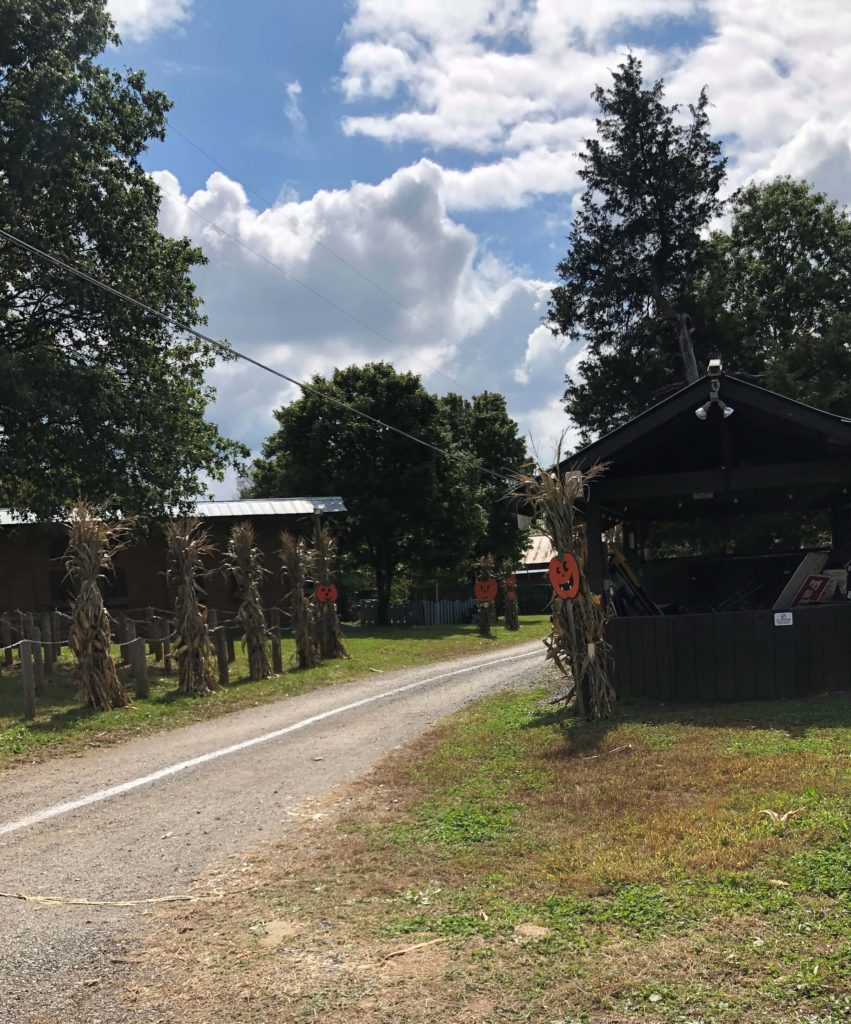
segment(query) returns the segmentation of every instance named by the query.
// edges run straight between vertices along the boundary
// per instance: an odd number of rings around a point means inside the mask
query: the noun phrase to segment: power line
[[[0,227],[0,236],[21,249],[141,309],[182,332],[193,336],[226,356],[233,356],[313,394],[370,422],[376,430],[388,430],[461,464],[506,483],[512,483],[507,477],[446,450],[380,419],[310,384],[305,383],[234,348],[228,343],[220,341],[124,292],[63,260],[43,250]]]
[[[419,362],[428,369],[439,374],[456,387],[460,387],[457,381],[438,367],[427,362],[413,352],[368,323],[308,283],[297,277],[280,265],[244,242],[237,236],[225,230],[221,226],[192,207],[184,197],[164,189],[160,186],[161,192],[169,198],[182,204],[189,211],[222,235],[264,262],[287,278],[350,318],[361,326],[389,344],[396,347]]]
[[[337,252],[321,239],[304,228],[297,219],[279,210],[280,215],[292,225],[296,232],[310,239],[337,260],[412,317],[416,319],[448,344],[469,356],[484,366],[496,377],[512,387],[517,386],[517,381],[511,379],[488,362],[437,327],[345,257]],[[245,182],[242,176],[233,171],[177,128],[170,119],[166,119],[170,129],[210,162],[218,167],[234,180],[239,181],[246,191],[255,196],[269,209],[274,208],[274,204],[260,192]]]

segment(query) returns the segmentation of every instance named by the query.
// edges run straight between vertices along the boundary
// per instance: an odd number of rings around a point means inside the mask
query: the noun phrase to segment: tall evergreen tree
[[[649,404],[655,392],[678,379],[684,381],[697,378],[696,342],[692,317],[696,310],[692,284],[706,257],[700,234],[721,209],[718,193],[726,174],[719,144],[709,136],[708,97],[704,89],[686,114],[678,105],[665,105],[663,81],[645,88],[641,60],[631,55],[615,71],[610,89],[597,88],[593,95],[599,107],[596,138],[586,140],[580,175],[586,186],[569,235],[570,249],[556,270],[562,282],[552,290],[548,322],[554,333],[574,337],[588,346],[576,380],[568,379],[565,395],[566,409],[587,439],[629,418]]]

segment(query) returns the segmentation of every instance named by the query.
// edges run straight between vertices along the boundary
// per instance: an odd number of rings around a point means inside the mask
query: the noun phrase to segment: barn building
[[[62,560],[66,545],[66,532],[61,524],[25,523],[0,510],[0,610],[41,612],[68,607],[69,592]],[[280,532],[312,533],[317,516],[334,518],[346,513],[341,497],[296,497],[287,498],[197,502],[194,514],[201,519],[218,551],[226,549],[230,529],[237,521],[252,521],[268,573],[262,588],[263,603],[267,606],[281,605],[284,591],[278,554]],[[105,604],[116,611],[171,608],[174,600],[166,580],[166,546],[162,531],[154,527],[147,537],[129,546],[115,558],[115,572],[104,582]],[[206,578],[205,587],[209,606],[227,611],[237,608],[232,582],[216,570]],[[214,555],[209,568],[214,569],[221,561]]]

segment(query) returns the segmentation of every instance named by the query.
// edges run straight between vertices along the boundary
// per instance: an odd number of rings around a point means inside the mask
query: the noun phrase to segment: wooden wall
[[[615,687],[619,695],[678,702],[721,702],[798,697],[828,691],[851,690],[851,601],[794,610],[792,626],[774,626],[774,612],[766,611],[613,618],[607,626],[607,636],[613,648]]]
[[[63,528],[34,525],[0,528],[0,610],[9,612],[18,609],[35,612],[66,608],[68,601],[56,597],[55,588],[51,589],[51,574],[65,575],[61,557],[65,545]],[[107,607],[118,609],[171,608],[175,597],[166,581],[166,547],[163,535],[155,533],[148,538],[132,545],[116,557],[115,567],[123,572],[127,592],[119,597],[107,595]],[[253,521],[268,573],[265,577],[261,594],[266,607],[282,606],[286,590],[281,575],[281,563],[277,554],[280,533],[284,528],[294,532],[313,529],[312,523],[304,516],[288,517],[255,517]],[[208,607],[235,611],[236,603],[230,580],[217,570],[207,576],[206,585]],[[219,552],[226,547],[230,528],[236,520],[222,518],[204,521]],[[208,568],[216,570],[221,563],[221,553],[209,558]]]

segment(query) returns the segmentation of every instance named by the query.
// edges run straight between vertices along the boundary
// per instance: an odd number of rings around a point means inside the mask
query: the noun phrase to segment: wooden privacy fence
[[[614,660],[614,685],[618,694],[678,702],[723,702],[801,697],[828,691],[851,690],[851,602],[794,609],[791,625],[775,625],[775,612],[763,611],[656,616],[617,617],[609,621],[606,634],[612,645]]]
[[[390,605],[388,617],[390,625],[447,625],[472,621],[472,617],[475,604],[475,600],[471,597],[463,600],[418,601],[402,604]],[[377,619],[377,601],[366,601],[360,607],[359,619],[363,626],[375,626]]]

